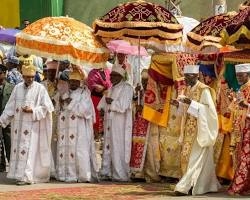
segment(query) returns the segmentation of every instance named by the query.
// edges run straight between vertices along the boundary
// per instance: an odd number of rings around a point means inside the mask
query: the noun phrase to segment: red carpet
[[[0,200],[130,200],[145,199],[164,196],[167,195],[171,195],[171,192],[167,188],[165,184],[118,184],[104,183],[106,184],[100,183],[102,184],[93,184],[93,186],[89,185],[85,187],[62,188],[54,189],[46,189],[26,191],[10,192],[0,192]]]

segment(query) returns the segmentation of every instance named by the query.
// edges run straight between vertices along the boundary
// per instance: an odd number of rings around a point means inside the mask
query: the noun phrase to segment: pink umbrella
[[[133,45],[132,47],[131,45],[131,51],[130,55],[137,55],[144,56],[148,56],[148,52],[146,50],[143,46],[140,46],[140,49],[139,46],[137,46]]]
[[[143,47],[141,45],[139,49],[139,47],[134,45],[130,45],[130,43],[126,41],[122,40],[111,40],[111,41],[107,43],[107,48],[111,51],[115,53],[121,53],[129,55],[137,55],[144,56],[148,55],[146,49]]]

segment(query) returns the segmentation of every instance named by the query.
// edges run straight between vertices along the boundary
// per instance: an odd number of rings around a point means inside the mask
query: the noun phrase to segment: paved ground
[[[132,194],[132,199],[162,200],[183,199],[192,200],[205,200],[203,199],[219,200],[228,199],[226,200],[235,199],[250,199],[250,197],[231,197],[227,195],[225,191],[225,187],[221,191],[217,193],[213,193],[200,196],[186,196],[178,197],[174,196],[173,190],[174,186],[166,183],[159,184],[135,183],[121,183],[101,182],[100,184],[78,183],[68,183],[66,184],[61,182],[53,181],[49,183],[37,184],[30,185],[24,186],[16,186],[14,181],[6,178],[6,173],[0,173],[0,200],[4,199],[5,200],[13,199],[18,200],[26,200],[19,197],[20,192],[23,193],[31,191],[45,190],[45,192],[51,190],[64,191],[61,189],[65,188],[65,190],[75,190],[75,188],[80,188],[85,190],[89,189],[92,193],[109,188],[114,188],[118,191],[112,199],[118,200],[122,199],[126,199],[124,196]],[[99,168],[101,164],[101,151],[97,151],[97,157]],[[6,198],[9,194],[13,194],[14,198]],[[60,200],[65,198],[58,197],[60,198],[51,198],[53,199]],[[78,200],[79,198],[66,198],[72,200],[76,199]],[[80,198],[85,200],[84,196],[83,198]],[[35,197],[34,200],[38,200]],[[17,197],[14,195],[17,194]]]
[[[6,178],[6,173],[0,173],[0,193],[4,192],[8,192],[12,191],[13,193],[22,191],[39,190],[43,189],[64,188],[71,188],[80,187],[85,188],[96,187],[98,190],[98,186],[100,187],[107,186],[112,184],[112,186],[120,187],[124,190],[128,186],[145,187],[151,186],[153,184],[139,183],[132,183],[124,184],[117,183],[103,182],[100,184],[89,184],[83,183],[67,184],[59,182],[54,181],[50,183],[36,184],[25,186],[16,186],[14,181],[10,180]],[[145,199],[149,200],[153,199],[157,200],[188,199],[200,200],[200,199],[204,200],[205,199],[217,200],[228,199],[250,199],[250,197],[231,197],[226,194],[223,190],[221,192],[217,193],[209,194],[201,196],[193,196],[177,197],[173,196],[173,192],[171,191],[169,185],[165,183],[164,187],[169,188],[163,191],[150,191],[151,195],[151,197],[145,196]],[[134,195],[138,195],[139,198],[145,194],[142,192],[138,192],[134,191]],[[121,198],[118,193],[117,198],[117,200],[123,198]],[[0,199],[2,199],[1,194],[0,195]]]

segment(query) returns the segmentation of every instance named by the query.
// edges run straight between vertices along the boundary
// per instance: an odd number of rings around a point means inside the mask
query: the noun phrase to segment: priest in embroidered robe
[[[234,156],[234,160],[235,172],[234,177],[230,186],[228,189],[228,193],[231,195],[250,195],[250,63],[245,64],[235,65],[236,77],[238,82],[240,86],[240,90],[234,98],[234,100],[230,106],[231,113],[233,116],[233,129],[231,135],[231,140],[230,144],[231,152]]]
[[[181,157],[181,167],[183,175],[182,177],[175,187],[176,194],[185,194],[192,193],[192,195],[197,195],[209,192],[217,192],[220,186],[215,173],[215,166],[213,158],[213,149],[218,133],[218,120],[214,100],[212,96],[214,91],[206,85],[198,81],[199,65],[186,65],[184,68],[184,75],[187,86],[186,90],[183,94],[178,96],[176,100],[171,101],[183,111],[183,116],[181,126],[182,130],[180,136],[179,141],[182,146]]]
[[[106,96],[104,95],[99,103],[98,108],[100,110],[104,113],[104,137],[103,156],[101,174],[102,178],[110,178],[114,181],[129,181],[129,173],[130,169],[129,165],[130,161],[132,138],[132,108],[133,88],[129,83],[125,81],[126,70],[119,65],[114,65],[110,76],[112,87],[108,91]]]
[[[57,165],[56,169],[57,173],[57,180],[68,182],[90,182],[97,181],[97,164],[95,150],[93,128],[93,124],[95,121],[95,113],[93,104],[91,98],[91,93],[86,85],[81,86],[81,82],[83,81],[84,75],[75,68],[69,75],[69,92],[60,97],[61,109],[58,119],[58,129],[57,152]]]
[[[16,180],[18,185],[22,185],[40,182],[48,182],[50,177],[51,152],[50,145],[52,130],[52,113],[54,109],[53,105],[45,88],[43,85],[34,81],[36,70],[35,66],[30,65],[28,66],[22,66],[22,72],[24,81],[15,86],[3,112],[0,118],[0,126],[5,127],[11,122],[11,151],[9,167],[9,171],[7,177]]]
[[[57,87],[56,74],[57,69],[59,64],[58,61],[54,60],[50,60],[45,63],[47,68],[45,73],[47,78],[42,83],[45,87],[53,104],[55,108],[55,110],[52,114],[52,121],[53,119],[52,128],[52,134],[51,147],[53,160],[52,164],[51,175],[53,177],[55,177],[55,172],[56,158],[56,154],[57,134],[56,130],[57,126],[57,116],[56,109],[59,103],[59,95],[57,91]]]

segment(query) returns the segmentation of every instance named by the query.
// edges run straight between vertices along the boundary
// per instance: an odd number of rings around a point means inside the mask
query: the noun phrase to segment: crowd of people
[[[198,65],[185,65],[183,71],[186,87],[177,97],[170,100],[170,109],[175,110],[176,115],[171,118],[175,120],[174,129],[178,128],[178,140],[170,145],[178,145],[176,149],[178,157],[172,159],[180,161],[177,168],[163,168],[163,166],[170,166],[171,159],[162,159],[156,152],[162,150],[160,139],[156,134],[156,126],[143,118],[144,101],[149,90],[147,86],[149,79],[149,73],[147,69],[142,70],[140,83],[133,86],[128,69],[129,64],[125,54],[116,54],[114,65],[109,63],[112,67],[105,67],[101,69],[92,69],[88,74],[80,67],[66,61],[60,61],[38,58],[31,55],[18,56],[16,55],[8,56],[0,66],[0,93],[1,159],[0,168],[2,172],[8,171],[7,177],[16,180],[16,185],[28,185],[33,183],[48,182],[52,179],[67,182],[98,182],[102,180],[125,182],[133,180],[143,179],[148,182],[159,182],[164,181],[176,184],[174,191],[178,195],[195,195],[219,191],[223,179],[219,178],[216,170],[217,166],[214,160],[214,146],[217,140],[219,132],[219,124],[216,106],[216,94],[214,90],[198,78],[203,69]],[[250,64],[240,64],[235,66],[236,77],[240,86],[239,92],[235,93],[231,91],[227,94],[231,102],[229,108],[233,123],[232,132],[236,132],[230,145],[231,153],[235,166],[228,190],[229,194],[247,194],[250,189],[250,95]],[[100,170],[96,156],[96,141],[102,142],[102,164]],[[133,150],[134,141],[143,141],[144,146],[139,148],[139,154]],[[132,157],[140,157],[140,167],[132,167]],[[163,149],[170,152],[169,147]],[[154,162],[157,158],[161,162]],[[176,154],[168,155],[174,157]]]

